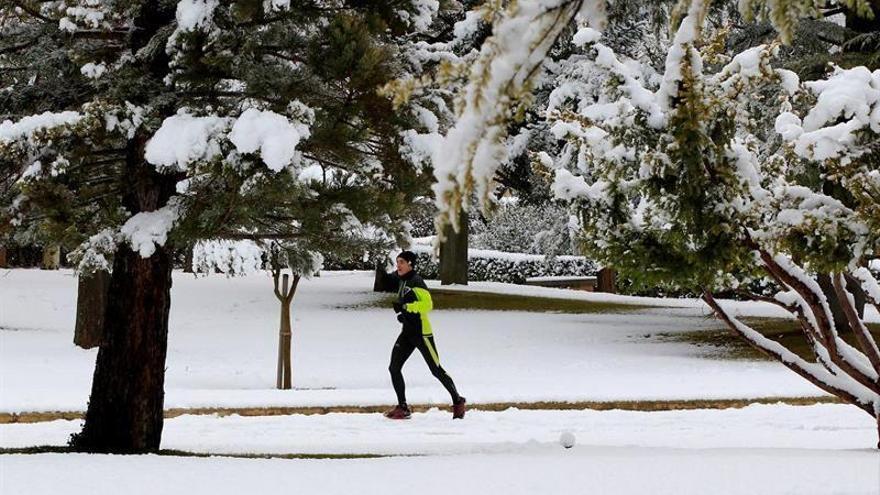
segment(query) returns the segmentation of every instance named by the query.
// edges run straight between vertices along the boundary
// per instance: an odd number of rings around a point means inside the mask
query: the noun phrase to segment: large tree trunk
[[[74,338],[74,342],[77,346],[87,349],[99,346],[103,338],[104,324],[110,281],[110,273],[104,269],[93,272],[80,274],[78,282],[78,295],[76,311],[76,320]]]
[[[71,445],[81,451],[130,453],[155,451],[159,449],[163,424],[164,378],[172,279],[173,253],[170,247],[156,245],[153,254],[145,259],[126,242],[120,242],[115,254],[104,321],[104,337],[98,353],[89,403],[82,432],[71,439]],[[146,136],[141,135],[128,142],[126,164],[128,182],[122,203],[133,213],[154,211],[166,205],[175,192],[175,186],[182,176],[159,173],[143,160]]]
[[[468,240],[469,230],[467,213],[462,211],[459,217],[459,232],[455,231],[451,225],[446,227],[445,240],[440,247],[439,275],[442,285],[459,284],[468,285]]]
[[[163,425],[164,379],[172,278],[172,259],[167,248],[159,246],[150,258],[143,258],[123,243],[116,252],[110,284],[111,297],[106,305],[104,341],[99,349],[84,429],[72,439],[72,445],[79,450],[93,452],[146,452],[159,450]]]

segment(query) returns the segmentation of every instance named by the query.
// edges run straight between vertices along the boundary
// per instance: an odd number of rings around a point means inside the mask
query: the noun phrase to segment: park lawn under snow
[[[514,494],[557,493],[673,494],[686,493],[740,494],[875,494],[880,484],[880,453],[871,448],[876,440],[873,420],[859,410],[845,405],[792,406],[754,405],[741,409],[650,412],[616,411],[528,411],[512,409],[500,412],[470,411],[464,421],[451,421],[448,412],[437,410],[415,414],[410,421],[389,421],[376,414],[334,414],[263,417],[182,416],[165,421],[162,448],[199,453],[232,454],[378,454],[416,457],[328,460],[300,459],[250,459],[64,454],[0,455],[4,493],[50,494],[62,491],[69,495],[115,493],[124,485],[130,494],[261,493],[279,489],[303,493],[391,493],[448,494],[456,484],[465,494],[478,492]],[[58,421],[44,423],[0,425],[0,448],[64,444],[68,434],[78,430],[81,421]],[[574,434],[575,446],[565,450],[558,442],[562,433]]]
[[[88,495],[119,494],[122,486],[129,495],[175,495],[267,493],[422,495],[448,495],[452,493],[484,493],[516,495],[587,493],[620,495],[671,494],[755,495],[760,494],[826,495],[831,494],[876,495],[878,482],[877,456],[875,452],[742,449],[692,450],[631,447],[575,447],[566,451],[559,447],[537,445],[518,452],[453,456],[397,457],[375,459],[311,460],[204,458],[70,454],[16,455],[2,457],[5,493]]]
[[[821,391],[780,365],[768,362],[706,360],[696,346],[653,339],[650,335],[717,327],[700,301],[647,299],[480,282],[463,290],[538,295],[668,306],[613,314],[577,314],[435,310],[431,317],[442,362],[471,403],[530,401],[553,401],[736,398],[822,395]],[[203,277],[174,273],[165,400],[166,408],[361,405],[389,404],[395,402],[387,370],[389,354],[399,329],[391,310],[369,306],[384,295],[372,293],[372,274],[363,272],[324,272],[321,277],[302,281],[293,305],[293,374],[295,391],[274,391],[279,311],[268,276],[256,275],[243,278]],[[8,270],[0,274],[0,412],[85,410],[96,351],[79,349],[72,344],[77,280],[70,271]],[[447,394],[428,372],[420,356],[414,355],[405,368],[409,402],[447,404]],[[743,315],[778,315],[774,307],[730,302]]]
[[[387,421],[378,414],[332,414],[307,416],[253,417],[183,416],[166,421],[162,448],[219,454],[362,453],[417,456],[373,459],[250,459],[64,454],[0,455],[4,493],[54,494],[60,491],[70,495],[116,493],[123,485],[127,494],[266,493],[276,490],[301,493],[392,493],[447,494],[451,492],[520,494],[553,493],[677,494],[684,493],[742,494],[875,494],[880,482],[880,453],[870,448],[876,439],[873,421],[857,409],[846,405],[787,406],[753,405],[743,409],[651,412],[605,411],[536,411],[470,412],[464,421],[451,421],[448,412],[436,410],[415,414],[411,421]],[[48,423],[0,425],[1,446],[63,445],[67,435],[78,428],[80,421],[57,421]],[[573,448],[563,449],[558,440],[563,431],[574,434],[576,441]]]
[[[161,448],[211,454],[376,454],[393,456],[374,459],[247,459],[222,457],[128,456],[72,454],[0,454],[0,493],[88,495],[126,494],[226,494],[284,492],[339,494],[362,493],[444,495],[452,492],[522,494],[551,493],[876,494],[880,480],[875,421],[853,406],[830,404],[797,407],[774,403],[737,409],[651,412],[572,410],[469,411],[464,421],[452,421],[446,409],[414,414],[410,421],[389,421],[376,414],[341,413],[258,417],[186,415],[166,420]],[[436,310],[432,316],[442,360],[472,403],[553,400],[683,399],[818,395],[819,391],[776,363],[708,360],[697,347],[647,336],[717,327],[699,301],[665,301],[478,282],[463,290],[538,295],[666,307],[607,314],[575,314]],[[329,273],[301,284],[294,306],[294,381],[300,390],[273,391],[278,312],[269,277],[199,278],[175,272],[166,387],[166,406],[374,405],[394,401],[385,366],[398,327],[390,311],[371,307],[384,296],[371,293],[370,273]],[[70,272],[0,271],[0,411],[84,410],[96,353],[72,346],[76,281]],[[82,421],[0,424],[0,448],[63,446]],[[411,403],[448,401],[417,355],[405,369]],[[728,302],[741,315],[779,316],[774,307]],[[563,432],[575,435],[575,447],[565,450],[558,442]]]

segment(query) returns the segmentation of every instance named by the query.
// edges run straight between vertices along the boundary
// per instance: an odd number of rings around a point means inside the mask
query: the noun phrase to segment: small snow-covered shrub
[[[471,236],[470,243],[472,248],[517,253],[548,255],[553,256],[574,254],[570,233],[568,208],[552,204],[536,205],[523,205],[513,202],[507,202],[500,205],[494,215],[484,222],[471,220]]]

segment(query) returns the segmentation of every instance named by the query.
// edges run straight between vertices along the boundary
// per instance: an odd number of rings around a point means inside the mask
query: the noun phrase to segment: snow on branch
[[[846,400],[874,417],[876,408],[880,408],[880,396],[875,392],[849,378],[844,374],[834,374],[824,367],[816,363],[810,363],[791,351],[780,343],[770,339],[737,319],[727,312],[714,298],[708,291],[703,298],[721,320],[725,322],[731,330],[742,337],[752,346],[778,361],[796,373],[823,390]]]
[[[16,141],[31,141],[36,134],[56,128],[78,124],[77,123],[82,119],[82,115],[77,112],[69,111],[54,113],[48,111],[41,114],[29,116],[23,118],[15,122],[7,120],[0,123],[0,145],[5,144],[10,144]]]
[[[846,279],[843,274],[835,274],[832,279],[835,291],[848,322],[854,333],[863,351],[869,360],[876,374],[880,374],[880,353],[875,340],[860,317],[856,309],[855,300],[852,294],[846,289]]]
[[[158,170],[186,171],[191,163],[204,160],[210,160],[221,154],[221,146],[220,137],[227,129],[229,125],[229,119],[213,116],[194,116],[185,109],[181,109],[178,114],[165,119],[145,148],[145,158],[147,162],[157,166]]]
[[[168,235],[179,217],[181,212],[181,206],[172,198],[169,203],[158,210],[138,213],[127,220],[120,229],[120,237],[130,243],[132,249],[140,254],[141,258],[147,258],[153,255],[157,247],[164,246]]]
[[[870,389],[880,392],[878,384],[878,371],[872,367],[867,356],[851,346],[839,337],[827,298],[817,281],[789,259],[786,255],[778,254],[774,256],[762,251],[760,255],[766,267],[782,283],[792,288],[806,303],[812,316],[807,319],[821,338],[820,345],[814,346],[820,359],[824,361],[829,361],[852,379]],[[834,370],[830,363],[824,362],[829,369]]]
[[[229,135],[229,139],[241,153],[254,153],[259,151],[263,161],[270,169],[277,172],[294,162],[296,154],[296,146],[310,135],[308,127],[304,124],[292,123],[284,116],[271,111],[262,111],[252,108],[245,111],[236,121]]]
[[[678,96],[680,86],[685,75],[681,69],[686,68],[694,74],[701,74],[703,66],[702,58],[696,48],[703,27],[708,6],[704,0],[691,0],[686,15],[682,20],[675,34],[672,45],[667,54],[663,78],[657,94],[657,100],[662,110],[667,111],[674,109],[673,99]]]
[[[251,240],[230,240],[221,239],[201,241],[197,242],[193,248],[192,265],[193,272],[207,274],[218,272],[228,275],[245,275],[261,271],[263,264],[263,256],[265,251],[259,243]]]
[[[803,119],[790,112],[781,113],[776,122],[776,130],[792,143],[795,153],[804,158],[821,161],[836,159],[846,164],[868,149],[860,139],[860,132],[869,128],[874,134],[880,134],[880,69],[872,72],[863,66],[847,69],[836,68],[834,74],[827,79],[803,83],[818,99]]]
[[[878,309],[880,312],[880,284],[868,268],[860,267],[852,272],[853,277],[860,282],[862,288],[867,296]]]
[[[227,141],[231,143],[239,153],[247,154],[256,153],[271,170],[277,172],[297,162],[297,145],[310,135],[308,125],[298,121],[292,121],[278,113],[251,108],[244,111],[237,119],[214,116],[193,116],[188,109],[181,109],[178,114],[165,119],[159,129],[147,144],[145,151],[146,160],[161,170],[185,171],[195,163],[207,161],[226,156],[228,151]]]
[[[433,187],[439,211],[437,220],[438,230],[442,235],[445,226],[451,224],[456,228],[460,209],[468,208],[467,200],[475,192],[484,210],[489,208],[490,185],[498,166],[506,155],[504,145],[507,124],[519,106],[527,104],[534,79],[539,73],[549,50],[567,25],[579,14],[593,25],[599,25],[604,19],[602,0],[542,0],[531,2],[511,2],[494,25],[492,36],[483,43],[479,56],[470,69],[469,82],[463,91],[457,122],[448,132],[434,154],[434,171],[437,182]]]

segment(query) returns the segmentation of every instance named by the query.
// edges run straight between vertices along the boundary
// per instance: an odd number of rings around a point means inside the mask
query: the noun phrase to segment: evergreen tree
[[[581,26],[572,39],[586,50],[579,65],[583,85],[573,98],[561,99],[551,116],[550,127],[570,144],[570,158],[541,160],[556,168],[553,188],[556,196],[578,203],[583,231],[580,239],[591,255],[624,271],[630,278],[648,285],[665,284],[698,292],[734,333],[820,388],[867,412],[880,427],[880,351],[857,310],[849,286],[858,285],[879,308],[880,286],[868,266],[880,246],[880,176],[877,169],[880,138],[880,73],[865,66],[835,67],[820,78],[802,83],[798,74],[772,65],[780,52],[779,42],[758,45],[734,54],[726,52],[729,25],[710,23],[709,1],[680,1],[669,18],[673,32],[660,72],[645,61],[617,55],[595,28],[605,20],[602,4],[545,1],[531,9],[512,4],[499,17],[463,91],[467,100],[450,132],[439,143],[445,154],[438,159],[450,178],[436,192],[444,199],[441,220],[449,222],[471,190],[486,198],[504,144],[506,123],[518,115],[516,109],[542,69],[553,40],[563,35],[563,27],[581,15]],[[798,320],[815,359],[807,360],[751,328],[726,311],[714,298],[719,289],[745,289],[749,281],[764,275],[775,284],[775,294],[745,294],[782,307]],[[821,16],[825,4],[803,0],[739,2],[745,20],[756,14],[777,28],[783,41],[791,41],[801,18]],[[826,294],[814,278],[827,275],[858,346],[841,339]],[[849,0],[830,6],[875,19],[870,1]],[[529,23],[525,36],[516,28]]]
[[[0,6],[0,84],[5,122],[0,125],[0,165],[6,221],[15,233],[34,229],[74,250],[73,257],[81,270],[111,269],[110,297],[84,429],[71,440],[76,448],[91,451],[133,452],[158,450],[162,429],[163,389],[172,265],[176,252],[201,241],[280,243],[290,265],[319,253],[385,248],[403,233],[401,221],[415,185],[424,181],[399,154],[401,128],[412,126],[375,89],[400,72],[395,43],[409,33],[425,29],[438,6],[433,2],[339,3],[244,0],[36,1],[22,0]],[[247,247],[237,243],[227,252],[240,263]],[[202,256],[201,266],[217,268],[219,258]]]

